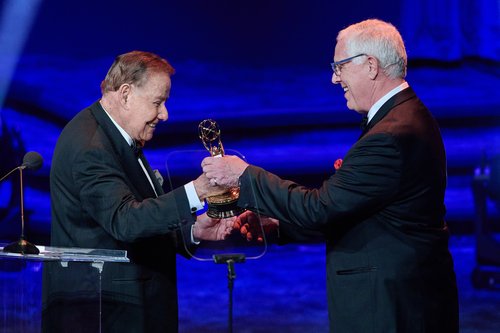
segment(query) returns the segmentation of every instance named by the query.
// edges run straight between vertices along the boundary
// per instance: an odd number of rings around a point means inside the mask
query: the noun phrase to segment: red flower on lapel
[[[340,168],[342,165],[343,160],[339,158],[340,159],[338,159],[334,162],[334,166],[335,170],[341,169]]]

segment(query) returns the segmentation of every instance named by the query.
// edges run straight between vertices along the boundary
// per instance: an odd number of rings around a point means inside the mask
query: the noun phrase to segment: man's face
[[[368,75],[368,67],[365,61],[359,64],[352,61],[349,61],[340,65],[340,72],[338,76],[333,72],[332,83],[336,84],[340,84],[344,92],[344,96],[347,101],[347,107],[359,113],[366,113],[371,107],[370,103],[372,91],[371,81]],[[334,61],[339,61],[348,58],[349,56],[346,52],[344,40],[340,40],[335,47]],[[365,57],[361,57],[362,60]]]
[[[169,97],[171,86],[171,80],[167,73],[147,73],[146,82],[140,87],[134,84],[131,85],[130,92],[127,98],[127,107],[125,115],[125,121],[124,128],[131,137],[143,144],[151,139],[156,126],[161,121],[166,121],[168,118],[168,112],[165,105],[166,101]]]

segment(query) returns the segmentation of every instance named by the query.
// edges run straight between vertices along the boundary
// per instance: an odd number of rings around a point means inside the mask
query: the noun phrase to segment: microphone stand
[[[216,264],[227,264],[228,272],[227,278],[228,279],[229,302],[228,307],[228,332],[233,333],[233,295],[234,281],[236,277],[234,266],[234,263],[241,263],[245,262],[245,254],[239,253],[233,254],[221,254],[212,256]]]
[[[24,205],[23,184],[23,180],[22,171],[26,167],[22,166],[16,168],[10,172],[0,180],[1,181],[17,169],[19,169],[20,175],[20,191],[21,225],[21,234],[20,239],[16,242],[11,243],[4,247],[3,251],[11,253],[30,254],[39,254],[40,252],[38,248],[33,244],[25,240],[24,233]]]

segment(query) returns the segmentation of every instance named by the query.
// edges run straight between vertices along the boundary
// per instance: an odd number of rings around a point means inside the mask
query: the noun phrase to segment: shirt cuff
[[[192,213],[193,213],[204,208],[205,204],[203,204],[205,203],[200,201],[195,189],[193,181],[192,181],[185,185],[184,186],[188,200],[190,207]]]

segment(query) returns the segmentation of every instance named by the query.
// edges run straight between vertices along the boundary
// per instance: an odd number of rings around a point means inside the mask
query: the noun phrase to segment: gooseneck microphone
[[[23,162],[20,168],[25,169],[29,169],[35,171],[36,171],[41,168],[41,167],[43,163],[43,159],[41,155],[37,152],[33,151],[29,151],[31,152],[26,153],[23,159]]]
[[[0,179],[0,181],[4,180],[6,178],[15,171],[17,170],[21,170],[28,169],[35,171],[41,168],[41,167],[43,163],[43,158],[38,152],[32,151],[29,152],[24,155],[23,159],[23,163],[19,166],[13,169]]]
[[[4,247],[3,251],[5,252],[27,254],[39,254],[39,250],[36,246],[29,242],[25,240],[24,231],[24,206],[23,183],[23,178],[22,174],[24,169],[34,170],[35,171],[41,168],[43,162],[43,158],[38,152],[30,151],[24,156],[22,165],[15,168],[8,173],[0,179],[0,182],[16,170],[19,170],[20,176],[20,197],[21,219],[21,235],[19,241],[11,243]]]

